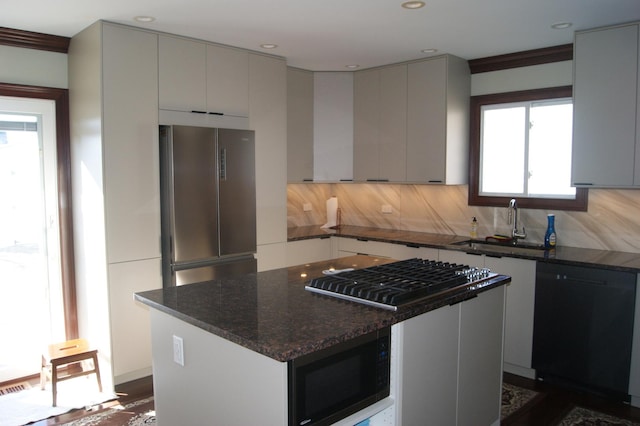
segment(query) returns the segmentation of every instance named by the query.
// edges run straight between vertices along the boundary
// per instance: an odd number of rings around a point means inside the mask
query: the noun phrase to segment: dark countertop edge
[[[452,305],[472,299],[479,294],[499,286],[506,285],[511,282],[511,277],[501,276],[497,280],[481,288],[465,292],[457,293],[453,296],[415,303],[397,311],[385,311],[389,315],[381,320],[373,322],[365,328],[359,327],[338,335],[325,338],[308,347],[302,347],[282,349],[274,348],[267,345],[262,345],[236,335],[225,330],[194,318],[145,297],[146,292],[134,293],[134,299],[148,306],[224,339],[280,362],[287,362],[296,358],[369,333],[401,322],[448,305]],[[367,309],[373,309],[365,305],[359,305],[354,302],[345,302]],[[154,292],[158,290],[151,290],[147,292]]]
[[[470,239],[466,237],[453,235],[426,233],[411,231],[353,226],[343,226],[339,229],[323,230],[319,226],[313,225],[296,228],[288,228],[288,242],[312,239],[322,239],[334,236],[339,237],[404,245],[411,247],[421,247],[459,251],[474,254],[482,254],[492,257],[507,257],[524,259],[577,266],[600,267],[613,270],[640,273],[640,253],[635,253],[582,248],[577,247],[559,246],[550,252],[541,250],[539,255],[524,253],[506,253],[500,250],[482,249],[475,249],[457,244]]]

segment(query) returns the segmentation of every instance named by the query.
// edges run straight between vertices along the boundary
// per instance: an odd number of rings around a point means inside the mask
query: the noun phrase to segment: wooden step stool
[[[84,339],[77,339],[49,345],[47,352],[42,354],[42,360],[40,378],[41,389],[44,390],[47,378],[50,378],[52,384],[53,406],[55,407],[57,403],[57,383],[64,380],[95,373],[98,381],[99,391],[102,392],[102,387],[97,356],[97,350],[89,348],[88,342]],[[85,370],[81,367],[80,372],[71,372],[63,376],[58,376],[58,367],[81,362],[92,358],[93,364],[93,369]]]

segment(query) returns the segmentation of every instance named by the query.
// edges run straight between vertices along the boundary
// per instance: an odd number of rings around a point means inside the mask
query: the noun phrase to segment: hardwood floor
[[[120,404],[125,405],[131,402],[147,398],[153,395],[153,387],[152,376],[140,379],[115,386],[115,393],[119,396],[117,400],[111,401],[96,407],[90,411],[82,410],[78,410],[30,424],[33,426],[46,426],[61,425],[78,419],[86,416],[93,415]]]
[[[542,382],[531,380],[505,372],[504,381],[511,384],[540,392],[542,396],[536,399],[537,402],[514,413],[502,422],[502,426],[538,426],[555,425],[575,406],[579,406],[632,421],[640,424],[640,409],[618,402],[611,401],[594,395],[572,391]],[[125,405],[131,402],[146,398],[153,395],[153,385],[151,376],[120,385],[115,389],[120,399],[105,404],[92,411],[80,410],[38,422],[32,424],[36,426],[46,426],[61,425],[88,415],[92,415],[119,404]]]
[[[636,408],[624,403],[612,401],[601,397],[585,393],[573,391],[539,381],[535,381],[511,374],[504,373],[504,382],[543,393],[534,405],[521,409],[510,416],[501,423],[504,426],[530,426],[555,425],[576,405],[635,422],[640,423],[640,408]]]

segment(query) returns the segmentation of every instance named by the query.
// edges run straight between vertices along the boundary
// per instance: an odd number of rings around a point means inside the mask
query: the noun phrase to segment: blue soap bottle
[[[547,217],[548,222],[547,229],[545,234],[544,243],[545,248],[555,248],[557,239],[555,228],[555,214],[548,214]]]

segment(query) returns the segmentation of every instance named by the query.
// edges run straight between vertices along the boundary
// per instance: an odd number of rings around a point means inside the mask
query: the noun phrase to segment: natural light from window
[[[570,184],[572,132],[572,98],[562,98],[539,101],[484,105],[481,109],[481,135],[480,182],[479,195],[486,196],[540,197],[549,198],[575,198],[576,191]]]

